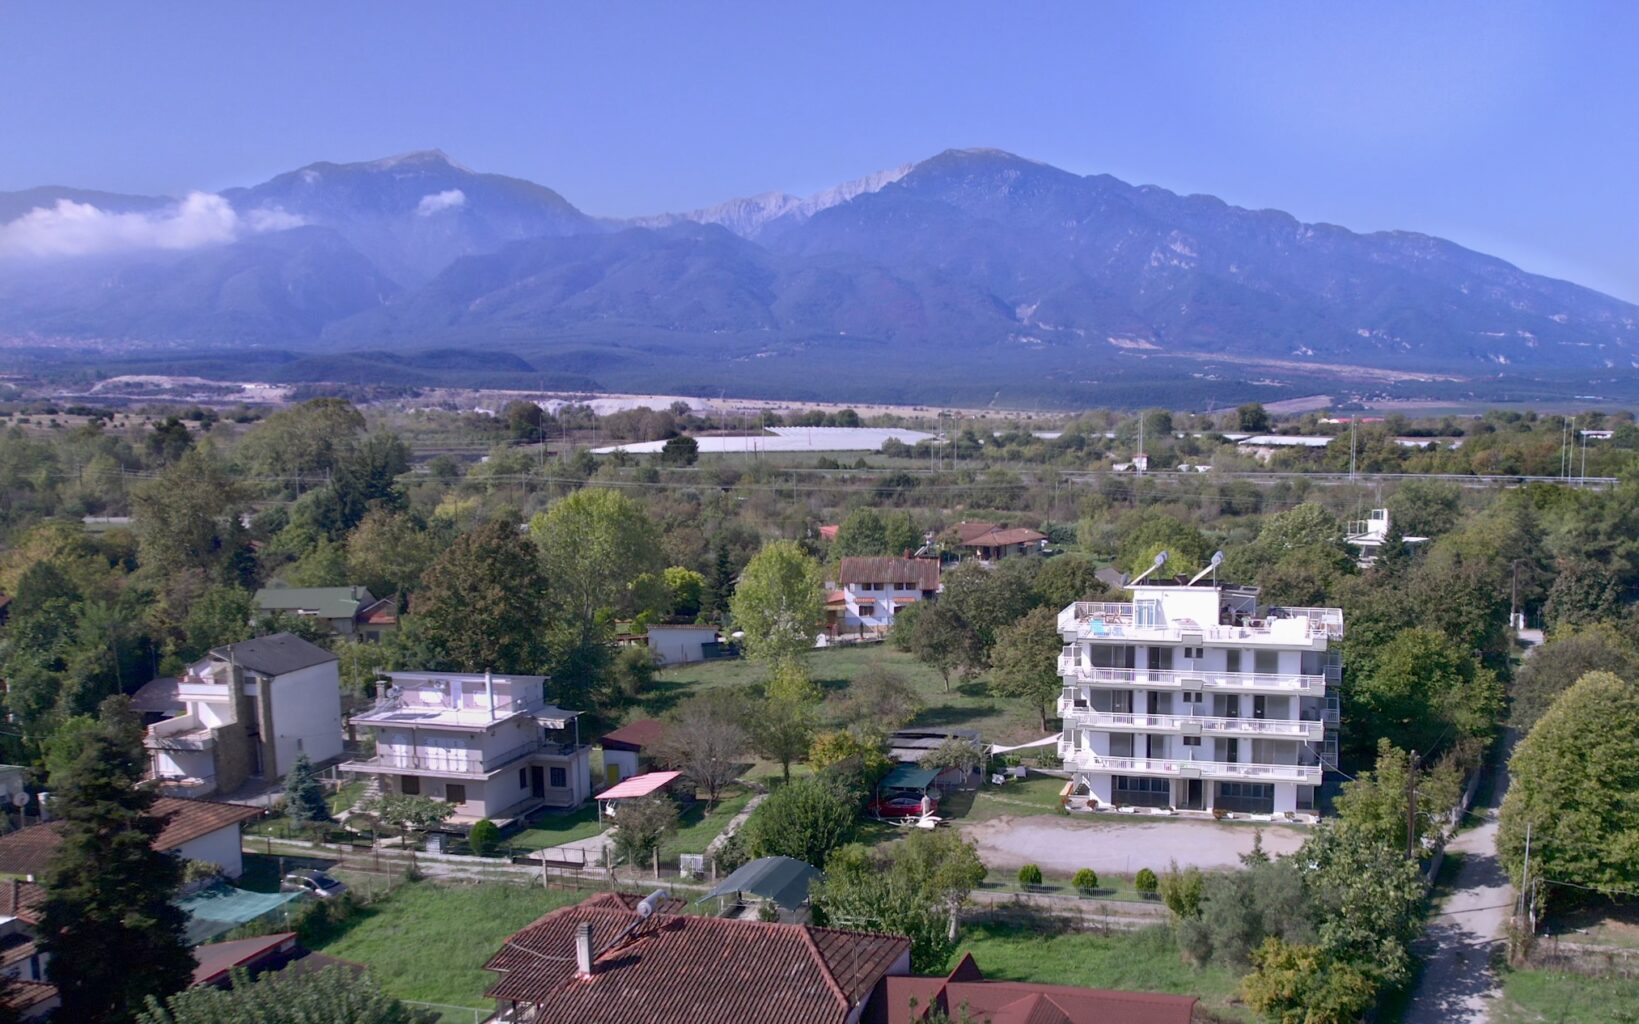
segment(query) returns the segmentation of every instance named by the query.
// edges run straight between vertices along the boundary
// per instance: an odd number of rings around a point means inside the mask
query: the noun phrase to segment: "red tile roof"
[[[659,791],[680,777],[682,773],[678,771],[661,771],[636,775],[619,782],[607,789],[595,794],[595,798],[599,800],[639,798]]]
[[[828,540],[835,540],[838,534],[840,524],[821,524],[818,529],[819,536],[823,539]]]
[[[58,998],[59,994],[55,984],[18,979],[12,979],[4,996],[4,1003],[12,1009],[21,1013],[26,1012]]]
[[[152,814],[167,820],[154,843],[155,849],[168,852],[204,835],[261,816],[261,809],[242,805],[201,800],[161,797],[154,802]],[[0,873],[23,876],[43,876],[61,839],[62,822],[55,821],[40,825],[33,825],[0,837]]]
[[[639,750],[656,746],[665,734],[667,727],[664,722],[654,719],[637,719],[606,734],[598,742],[606,748]]]
[[[888,977],[879,986],[865,1018],[868,1024],[915,1024],[939,1007],[947,1012],[963,1006],[975,1024],[1190,1024],[1197,1002],[1195,997],[992,980],[985,980],[969,953],[946,978],[912,977]]]
[[[487,996],[537,1007],[537,1024],[683,1024],[843,1024],[883,977],[909,954],[907,938],[799,925],[676,915],[676,900],[645,922],[633,911],[638,897],[608,892],[544,916],[517,934],[484,966],[500,975]],[[593,926],[594,970],[588,979],[576,976],[575,927],[585,921]]]
[[[360,609],[355,616],[357,620],[368,625],[396,625],[398,620],[399,605],[395,599],[389,597],[380,599]]]
[[[1017,544],[1033,544],[1047,539],[1045,534],[1026,528],[998,528],[988,532],[961,540],[962,545],[968,547],[990,547],[1009,546]]]
[[[889,584],[902,585],[905,589],[937,590],[939,586],[940,566],[936,559],[888,557],[846,557],[841,560],[837,580],[839,584]]]
[[[269,935],[202,945],[192,950],[196,963],[190,986],[211,984],[226,978],[233,968],[253,965],[267,957],[293,952],[297,948],[296,932],[284,932]]]
[[[46,894],[45,888],[37,883],[11,879],[0,882],[0,916],[15,917],[29,924],[38,925],[42,907]]]

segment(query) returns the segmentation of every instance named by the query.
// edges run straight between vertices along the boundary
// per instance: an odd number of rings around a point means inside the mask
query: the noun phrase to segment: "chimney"
[[[582,979],[590,979],[593,973],[592,923],[588,921],[576,924],[575,944],[577,967],[577,976]]]

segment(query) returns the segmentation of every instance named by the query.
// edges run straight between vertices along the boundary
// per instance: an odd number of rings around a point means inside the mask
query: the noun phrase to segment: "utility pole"
[[[1406,855],[1408,860],[1414,860],[1416,855],[1417,830],[1416,825],[1416,775],[1418,767],[1418,756],[1416,751],[1412,749],[1408,761],[1407,794],[1407,832]]]

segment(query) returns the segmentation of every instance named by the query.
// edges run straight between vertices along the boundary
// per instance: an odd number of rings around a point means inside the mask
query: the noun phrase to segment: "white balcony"
[[[203,725],[193,714],[185,714],[155,723],[148,728],[145,738],[145,746],[150,749],[203,751],[212,749],[216,743],[210,727]]]
[[[1149,612],[1140,617],[1134,603],[1078,602],[1062,610],[1058,618],[1059,632],[1066,637],[1150,644],[1202,643],[1239,646],[1264,646],[1321,649],[1329,639],[1340,639],[1343,634],[1343,618],[1340,608],[1282,607],[1275,617],[1247,619],[1238,624],[1211,622],[1203,623],[1187,618],[1148,618]]]
[[[1325,674],[1231,672],[1201,669],[1191,670],[1161,670],[1093,667],[1078,661],[1073,653],[1061,653],[1057,670],[1067,683],[1105,687],[1212,691],[1236,693],[1311,696],[1324,695],[1327,681]]]
[[[1283,719],[1261,719],[1241,717],[1222,717],[1099,712],[1083,706],[1078,708],[1067,696],[1059,699],[1059,712],[1067,728],[1084,728],[1110,731],[1200,735],[1245,736],[1300,740],[1316,742],[1322,740],[1324,728],[1322,721]]]
[[[1200,778],[1260,782],[1287,782],[1311,785],[1319,784],[1322,777],[1322,767],[1291,764],[1248,763],[1156,758],[1106,757],[1067,747],[1061,739],[1060,750],[1066,770],[1093,771],[1125,775],[1152,776],[1172,778]]]

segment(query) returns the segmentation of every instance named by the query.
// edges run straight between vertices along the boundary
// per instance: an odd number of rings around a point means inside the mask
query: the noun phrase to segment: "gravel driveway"
[[[1089,818],[1052,816],[1004,817],[960,826],[962,834],[976,843],[982,860],[992,868],[1008,870],[1033,862],[1049,874],[1068,875],[1083,867],[1102,873],[1127,875],[1147,866],[1159,874],[1174,859],[1182,867],[1217,869],[1239,866],[1239,855],[1251,851],[1257,829],[1247,825],[1229,825],[1197,820],[1129,820],[1109,814]],[[1307,830],[1295,826],[1270,824],[1262,827],[1263,847],[1272,856],[1294,852],[1308,835]]]

